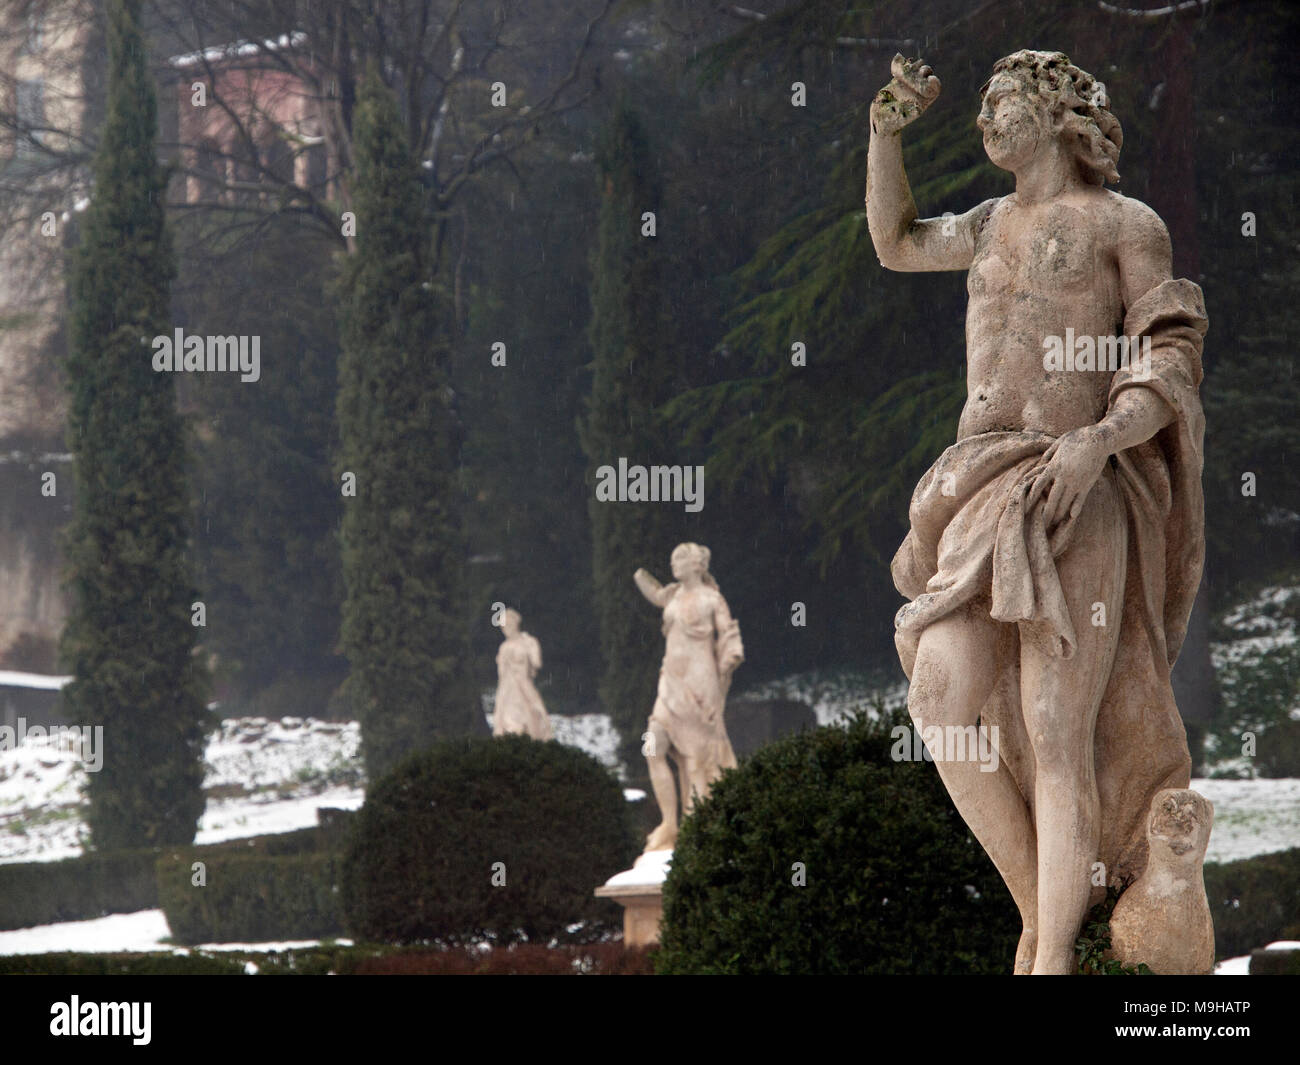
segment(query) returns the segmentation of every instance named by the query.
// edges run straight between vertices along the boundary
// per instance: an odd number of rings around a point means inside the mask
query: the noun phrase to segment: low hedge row
[[[167,953],[148,953],[92,954],[67,952],[32,955],[0,956],[0,975],[102,976],[109,975],[241,975],[245,972],[242,963],[227,959],[201,955],[178,955]]]
[[[0,931],[157,908],[158,900],[154,869],[157,852],[152,850],[132,850],[104,853],[92,853],[76,858],[53,862],[37,862],[0,865]]]
[[[343,929],[338,902],[338,861],[333,853],[305,853],[277,856],[263,854],[211,853],[192,850],[168,853],[158,859],[156,869],[159,903],[165,914],[174,942],[185,944],[209,942],[253,942],[284,939],[315,939],[339,934]],[[202,860],[201,875],[193,866]]]
[[[115,913],[126,913],[157,908],[160,903],[154,867],[161,854],[156,848],[101,853],[93,852],[64,861],[0,864],[0,930],[32,927],[51,923],[91,919]],[[211,861],[226,855],[262,855],[274,857],[323,853],[341,849],[348,826],[346,818],[337,818],[327,824],[294,831],[187,848],[196,860]]]
[[[1215,930],[1217,958],[1245,955],[1274,941],[1300,937],[1300,847],[1224,864],[1207,863],[1204,869],[1205,884]]]

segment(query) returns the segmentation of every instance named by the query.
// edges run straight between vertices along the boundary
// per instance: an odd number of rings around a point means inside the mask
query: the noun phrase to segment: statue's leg
[[[965,727],[974,725],[997,680],[999,627],[988,615],[987,602],[974,602],[929,626],[921,635],[908,695],[908,708],[916,728],[923,730],[931,726]],[[973,756],[965,761],[936,761],[936,766],[956,808],[1001,874],[1021,914],[1024,927],[1015,971],[1027,973],[1033,960],[1037,914],[1037,866],[1034,831],[1027,806],[1005,761],[999,760],[996,771],[987,773]]]
[[[681,817],[685,818],[693,809],[696,790],[699,786],[697,776],[696,761],[675,750],[674,756],[681,796]]]
[[[647,745],[647,756],[648,770],[654,795],[661,814],[661,822],[647,837],[647,850],[667,849],[674,846],[677,833],[677,786],[667,759],[671,744],[667,731],[659,722],[651,718],[648,724],[649,741]]]
[[[716,757],[692,757],[682,756],[678,763],[683,795],[682,816],[687,816],[697,803],[709,795],[713,783],[722,775],[723,769]]]
[[[1070,974],[1077,968],[1074,947],[1087,907],[1100,837],[1099,802],[1094,760],[1094,737],[1100,701],[1108,683],[1119,638],[1127,547],[1125,517],[1113,480],[1105,478],[1094,487],[1080,515],[1069,546],[1056,562],[1078,646],[1070,660],[1051,654],[1022,626],[1021,651],[1021,698],[1026,728],[1036,758],[1035,805],[1038,852],[1038,945],[1033,974]]]

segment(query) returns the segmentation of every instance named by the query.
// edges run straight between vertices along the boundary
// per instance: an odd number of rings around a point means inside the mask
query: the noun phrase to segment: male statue
[[[1123,888],[1146,868],[1148,811],[1157,792],[1189,785],[1190,754],[1169,683],[1203,565],[1201,347],[1207,324],[1200,287],[1171,277],[1171,246],[1166,228],[1152,209],[1103,187],[1116,180],[1122,135],[1102,85],[1059,52],[1020,51],[996,63],[977,120],[990,161],[1015,176],[1015,191],[956,216],[919,220],[902,164],[900,132],[937,99],[941,85],[928,66],[895,56],[892,82],[872,101],[866,203],[870,233],[882,265],[900,271],[968,270],[967,396],[956,438],[917,485],[910,507],[910,531],[892,563],[895,585],[908,600],[896,617],[896,644],[910,683],[909,710],[917,727],[996,727],[1000,761],[991,774],[976,761],[935,761],[954,803],[1001,873],[1024,920],[1014,972],[1056,975],[1075,971],[1074,945],[1085,913],[1110,884]]]

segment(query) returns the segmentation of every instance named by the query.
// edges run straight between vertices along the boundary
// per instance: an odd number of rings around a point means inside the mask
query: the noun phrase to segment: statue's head
[[[522,618],[519,612],[512,608],[507,608],[502,615],[501,626],[506,637],[512,637],[516,635],[520,632]]]
[[[1153,859],[1160,860],[1200,861],[1204,856],[1213,822],[1213,807],[1202,795],[1190,789],[1166,789],[1157,793],[1151,804],[1148,828],[1148,839]]]
[[[996,62],[991,80],[981,90],[983,103],[977,121],[990,160],[999,167],[1013,171],[1029,162],[1051,137],[1061,138],[1078,164],[1084,180],[1094,185],[1119,181],[1117,163],[1123,138],[1120,124],[1108,109],[1108,98],[1103,84],[1070,62],[1065,53],[1021,50]]]
[[[695,543],[682,543],[675,548],[671,556],[671,566],[674,579],[680,582],[693,573],[703,579],[707,578],[711,554],[708,548]]]

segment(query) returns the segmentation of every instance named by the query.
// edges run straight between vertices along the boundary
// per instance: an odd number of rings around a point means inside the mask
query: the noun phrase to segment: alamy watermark
[[[697,513],[704,505],[704,466],[629,465],[626,457],[619,457],[617,466],[603,465],[597,468],[596,499],[602,502],[684,502],[686,512]]]
[[[915,719],[913,726],[903,725],[895,726],[890,734],[894,742],[891,748],[891,760],[896,761],[942,761],[951,762],[974,761],[979,763],[981,772],[995,772],[999,765],[998,740],[998,726],[970,725],[926,725],[919,719]]]
[[[185,336],[182,328],[176,327],[173,336],[159,335],[151,339],[153,351],[152,365],[155,372],[205,372],[238,371],[242,382],[249,383],[258,381],[260,377],[260,336],[205,336],[195,335]]]
[[[120,1002],[81,1001],[78,995],[72,995],[68,1001],[56,1001],[50,1006],[50,1036],[102,1036],[131,1037],[133,1045],[148,1045],[151,1041],[151,1002]]]
[[[1047,371],[1104,372],[1133,369],[1137,378],[1144,380],[1151,378],[1151,336],[1075,336],[1073,328],[1067,328],[1065,336],[1047,335],[1043,341],[1044,350],[1043,367]]]
[[[68,725],[27,727],[25,717],[19,717],[15,726],[0,726],[0,751],[13,750],[26,743],[74,751],[85,764],[86,771],[92,773],[99,772],[103,764],[103,726],[86,726]]]

